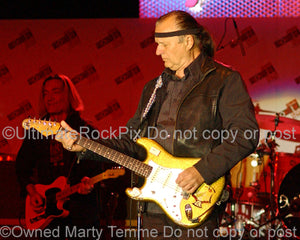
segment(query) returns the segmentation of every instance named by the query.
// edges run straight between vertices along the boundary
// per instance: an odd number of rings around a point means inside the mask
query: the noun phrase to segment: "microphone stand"
[[[237,24],[234,18],[232,18],[235,30],[236,30],[238,44],[240,45],[242,56],[245,56],[246,54],[242,41],[237,25]]]
[[[140,240],[141,239],[141,235],[142,221],[142,205],[139,200],[138,202],[137,200],[137,240]]]
[[[275,126],[274,130],[271,134],[271,141],[267,143],[270,149],[270,164],[269,162],[270,170],[270,178],[271,176],[270,183],[270,201],[271,219],[275,216],[275,215],[274,198],[275,194],[274,190],[275,180],[275,168],[276,154],[275,149],[276,145],[275,140],[276,129],[279,123],[279,115],[280,114],[276,113],[276,117],[274,121],[275,121]]]
[[[236,32],[237,37],[236,44],[240,46],[242,56],[246,56],[246,52],[243,44],[243,40],[242,39],[236,22],[234,18],[231,18],[234,26],[234,28]],[[227,20],[231,19],[230,18],[226,18],[228,19],[225,19],[225,31],[216,49],[216,53],[217,52],[225,48],[226,46],[231,45],[236,41],[233,39],[224,45],[221,45],[222,42],[225,36],[226,32],[226,26]]]
[[[137,200],[137,240],[141,240],[141,236],[140,236],[142,225],[142,211],[143,207],[139,200],[138,202]],[[131,173],[131,188],[133,188],[136,183],[136,181],[134,177],[134,173],[132,171]],[[132,214],[132,207],[133,201],[130,197],[130,228],[132,227],[131,222],[132,217],[131,212]]]

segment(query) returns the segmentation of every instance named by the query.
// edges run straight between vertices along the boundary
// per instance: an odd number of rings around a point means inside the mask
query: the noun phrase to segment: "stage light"
[[[14,155],[10,154],[2,153],[0,153],[0,162],[11,162],[15,160],[15,159]]]
[[[255,159],[254,158],[251,162],[251,166],[253,167],[257,167],[258,165],[258,161]]]

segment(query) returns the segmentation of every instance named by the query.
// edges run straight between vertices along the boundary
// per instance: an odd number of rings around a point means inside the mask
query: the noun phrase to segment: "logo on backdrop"
[[[8,48],[11,50],[18,46],[22,44],[25,44],[26,47],[29,47],[35,44],[35,40],[32,33],[30,29],[27,29],[20,33],[20,37],[19,37],[12,41],[8,44]]]
[[[155,42],[154,35],[154,33],[152,33],[151,36],[148,37],[141,42],[140,43],[140,47],[143,49],[152,44]]]
[[[295,26],[287,30],[287,34],[274,42],[275,46],[276,47],[278,48],[290,42],[292,42],[293,45],[296,46],[300,44],[300,30]]]
[[[98,113],[95,116],[96,120],[98,120],[98,121],[112,114],[113,118],[115,116],[119,116],[123,114],[122,110],[118,101],[116,100],[111,101],[113,102],[108,103],[106,108],[102,110]]]
[[[59,39],[52,43],[52,47],[56,50],[56,49],[61,47],[66,44],[69,44],[69,46],[73,46],[78,44],[79,42],[79,38],[76,32],[73,28],[71,28],[64,33],[63,37],[59,38]]]
[[[11,80],[12,78],[12,77],[7,66],[3,64],[1,65],[0,66],[0,82],[1,84],[5,84]]]
[[[108,32],[107,36],[106,36],[98,41],[96,44],[96,46],[99,50],[100,49],[104,47],[109,44],[112,44],[113,47],[117,47],[123,44],[123,38],[119,29],[115,28],[114,28],[109,31]]]
[[[287,103],[286,104],[287,108],[282,111],[285,115],[291,115],[293,119],[294,118],[298,118],[296,117],[300,116],[300,107],[298,102],[297,99],[293,99],[293,100]]]
[[[114,79],[114,80],[116,83],[118,85],[128,80],[129,79],[131,79],[135,81],[139,81],[139,80],[143,79],[143,74],[142,76],[141,71],[138,65],[136,64],[134,64],[128,67],[126,72]]]
[[[31,115],[32,111],[33,109],[31,104],[29,100],[26,100],[22,102],[17,109],[13,110],[12,112],[7,115],[8,120],[11,121],[18,117],[19,116],[23,114],[30,115]]]
[[[46,64],[48,65],[41,66],[39,70],[41,70],[33,76],[28,79],[27,80],[28,84],[31,85],[37,82],[42,79],[43,79],[47,77],[52,73],[52,69],[51,69],[50,65]]]
[[[85,79],[94,77],[97,78],[96,69],[94,65],[90,64],[88,65],[83,68],[84,70],[84,71],[78,74],[74,77],[71,79],[74,84],[76,84],[84,80]]]
[[[249,81],[252,85],[253,84],[263,79],[267,79],[268,82],[270,82],[274,80],[278,79],[278,74],[276,70],[272,64],[270,63],[265,64],[267,65],[262,66],[261,71],[250,78]]]

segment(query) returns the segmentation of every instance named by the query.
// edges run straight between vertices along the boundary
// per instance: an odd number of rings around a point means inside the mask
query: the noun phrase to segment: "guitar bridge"
[[[190,194],[184,191],[182,194],[183,199],[187,200],[190,196]]]

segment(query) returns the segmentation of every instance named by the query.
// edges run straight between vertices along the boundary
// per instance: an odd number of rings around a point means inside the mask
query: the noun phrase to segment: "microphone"
[[[245,56],[246,54],[242,41],[241,37],[240,36],[240,35],[236,22],[234,18],[232,18],[235,30],[236,30],[237,36],[237,40],[240,46],[241,50],[242,56]]]

